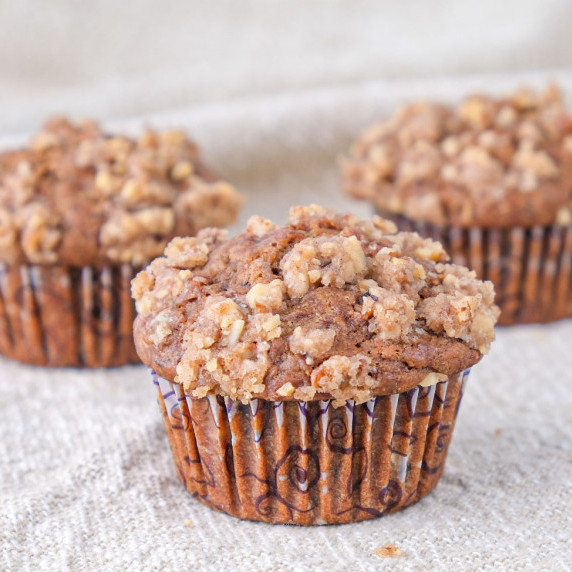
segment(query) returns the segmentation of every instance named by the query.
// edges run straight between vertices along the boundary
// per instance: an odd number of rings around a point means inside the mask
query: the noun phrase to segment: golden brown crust
[[[351,148],[350,156],[342,161],[345,190],[356,197],[372,200],[380,212],[426,221],[438,225],[500,227],[519,225],[556,224],[569,225],[572,220],[572,119],[565,108],[560,94],[556,86],[550,86],[540,95],[524,88],[505,98],[496,99],[474,94],[456,108],[430,103],[417,103],[398,110],[389,120],[372,127],[363,134]]]
[[[159,133],[147,131],[137,140],[121,136],[106,136],[95,123],[89,122],[74,124],[65,119],[53,119],[35,136],[28,149],[0,154],[0,260],[13,264],[56,264],[76,266],[129,263],[139,265],[147,262],[162,252],[169,239],[179,234],[192,235],[205,226],[225,225],[233,221],[242,201],[237,192],[228,184],[217,180],[202,164],[196,147],[183,133],[171,131]]]
[[[397,393],[422,383],[437,382],[476,363],[492,342],[498,310],[493,304],[494,292],[491,282],[481,282],[465,268],[449,264],[440,244],[411,233],[396,233],[395,225],[376,216],[368,222],[316,206],[292,208],[288,226],[276,227],[269,221],[253,216],[244,233],[226,242],[223,230],[206,229],[193,238],[175,238],[165,250],[165,257],[156,259],[132,281],[138,314],[135,324],[135,343],[141,359],[165,378],[182,383],[194,398],[217,392],[246,402],[253,398],[310,400],[331,398],[340,403],[350,398],[362,402],[374,395]]]

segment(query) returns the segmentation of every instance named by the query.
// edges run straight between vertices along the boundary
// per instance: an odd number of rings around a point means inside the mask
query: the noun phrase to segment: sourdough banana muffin
[[[135,313],[130,294],[130,281],[140,268],[161,253],[169,240],[179,234],[192,235],[205,226],[224,225],[234,221],[242,197],[228,184],[218,180],[202,163],[196,146],[181,132],[146,132],[137,140],[123,136],[106,134],[93,122],[74,123],[62,118],[50,120],[25,149],[0,154],[0,354],[28,363],[53,366],[113,366],[138,361],[132,341],[132,323]]]
[[[565,107],[559,90],[553,84],[540,94],[524,88],[502,99],[475,94],[456,107],[427,103],[415,103],[398,110],[391,118],[368,129],[352,146],[349,157],[342,160],[344,187],[351,195],[372,201],[381,214],[394,220],[402,230],[413,230],[442,242],[454,261],[474,269],[479,277],[492,280],[496,285],[498,303],[502,310],[500,324],[552,321],[572,315],[572,142],[572,119]]]
[[[281,227],[254,215],[243,233],[227,241],[224,230],[204,229],[195,237],[172,239],[162,257],[156,259],[132,281],[138,315],[134,327],[136,348],[142,361],[151,367],[179,478],[193,496],[213,508],[238,517],[275,523],[316,524],[350,522],[379,516],[414,503],[435,487],[441,474],[464,385],[470,369],[489,349],[498,315],[492,282],[480,282],[472,271],[452,263],[439,243],[410,232],[397,232],[394,223],[376,216],[366,221],[314,205],[291,208],[289,223]]]

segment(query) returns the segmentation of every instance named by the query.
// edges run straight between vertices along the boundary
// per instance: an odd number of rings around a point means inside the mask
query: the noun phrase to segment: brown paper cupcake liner
[[[479,228],[443,227],[402,217],[391,216],[401,230],[417,232],[423,236],[440,241],[454,262],[475,270],[479,278],[493,281],[496,291],[496,304],[501,308],[500,325],[507,325],[553,321],[572,316],[572,226],[544,226],[505,228]]]
[[[128,265],[103,267],[99,268],[29,265],[11,266],[0,263],[0,354],[29,364],[59,367],[64,366],[107,367],[139,362],[133,343],[132,326],[135,315],[135,310],[130,294],[130,282],[138,270]]]
[[[153,376],[179,479],[194,497],[214,509],[240,518],[267,522],[306,525],[344,523],[379,517],[415,503],[435,487],[442,473],[458,409],[469,369],[428,388],[419,386],[404,393],[377,397],[358,405],[349,400],[343,407],[333,408],[331,401],[298,402],[294,401],[273,402],[257,399],[246,405],[218,395],[195,400],[185,393],[181,385]]]

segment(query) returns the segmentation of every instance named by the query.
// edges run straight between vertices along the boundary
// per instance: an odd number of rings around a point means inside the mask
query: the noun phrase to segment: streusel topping
[[[569,224],[572,220],[572,118],[566,110],[559,90],[553,85],[538,94],[526,88],[504,98],[496,99],[482,95],[471,96],[456,108],[430,103],[416,103],[399,109],[391,118],[368,129],[352,147],[349,158],[342,160],[345,190],[354,196],[374,201],[380,212],[443,225],[460,225],[501,226],[547,224]]]
[[[202,227],[225,225],[234,220],[243,199],[228,183],[218,180],[202,165],[197,148],[182,132],[168,131],[161,133],[147,131],[137,140],[122,136],[106,135],[94,122],[72,123],[65,119],[52,119],[33,139],[28,149],[0,155],[0,259],[6,262],[44,264],[62,263],[72,265],[115,263],[143,264],[162,253],[169,239],[179,234],[194,234]]]
[[[412,387],[436,383],[476,363],[489,349],[498,315],[492,282],[480,282],[470,270],[450,263],[440,244],[413,233],[398,233],[394,224],[379,217],[366,221],[314,205],[291,208],[289,224],[281,227],[259,217],[251,217],[245,232],[227,241],[222,230],[206,229],[191,238],[176,238],[167,246],[164,256],[156,259],[131,282],[138,313],[135,325],[136,346],[142,360],[165,378],[181,383],[194,398],[212,393],[227,395],[245,402],[254,398],[307,400],[333,398],[339,405],[349,398],[362,402],[374,395],[396,393]]]

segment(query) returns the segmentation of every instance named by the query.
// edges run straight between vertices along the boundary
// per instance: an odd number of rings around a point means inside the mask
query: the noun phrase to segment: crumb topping
[[[477,362],[489,349],[498,315],[492,283],[480,281],[466,268],[451,264],[439,243],[412,233],[396,232],[395,225],[378,217],[366,221],[314,205],[292,208],[289,224],[280,227],[254,216],[242,234],[227,241],[223,230],[203,229],[196,237],[172,239],[163,257],[157,258],[131,282],[138,313],[135,328],[136,345],[142,360],[163,376],[182,384],[194,398],[219,393],[248,403],[252,398],[309,400],[332,398],[336,407],[351,398],[361,403],[375,395],[400,392],[416,385],[433,385]]]
[[[495,99],[484,95],[472,95],[456,108],[430,103],[415,103],[398,110],[390,119],[368,129],[352,147],[349,158],[342,160],[345,188],[352,195],[374,201],[380,211],[436,224],[497,226],[547,224],[559,224],[568,219],[557,213],[569,212],[572,205],[572,119],[566,110],[559,89],[553,85],[538,94],[528,89],[522,89],[504,98]]]
[[[311,286],[315,284],[321,284],[325,286],[334,285],[340,288],[356,280],[356,277],[363,275],[366,269],[366,259],[360,243],[355,236],[347,237],[327,237],[309,238],[305,239],[295,245],[280,261],[280,266],[288,292],[291,297],[300,297],[307,293]]]
[[[138,139],[107,135],[94,122],[72,123],[65,119],[52,119],[32,140],[27,150],[0,154],[0,259],[10,263],[48,264],[60,262],[69,264],[130,263],[140,266],[162,253],[169,239],[178,234],[192,235],[205,226],[221,226],[233,222],[242,199],[229,184],[216,180],[202,164],[196,147],[182,132],[172,131],[158,133],[148,130]]]

